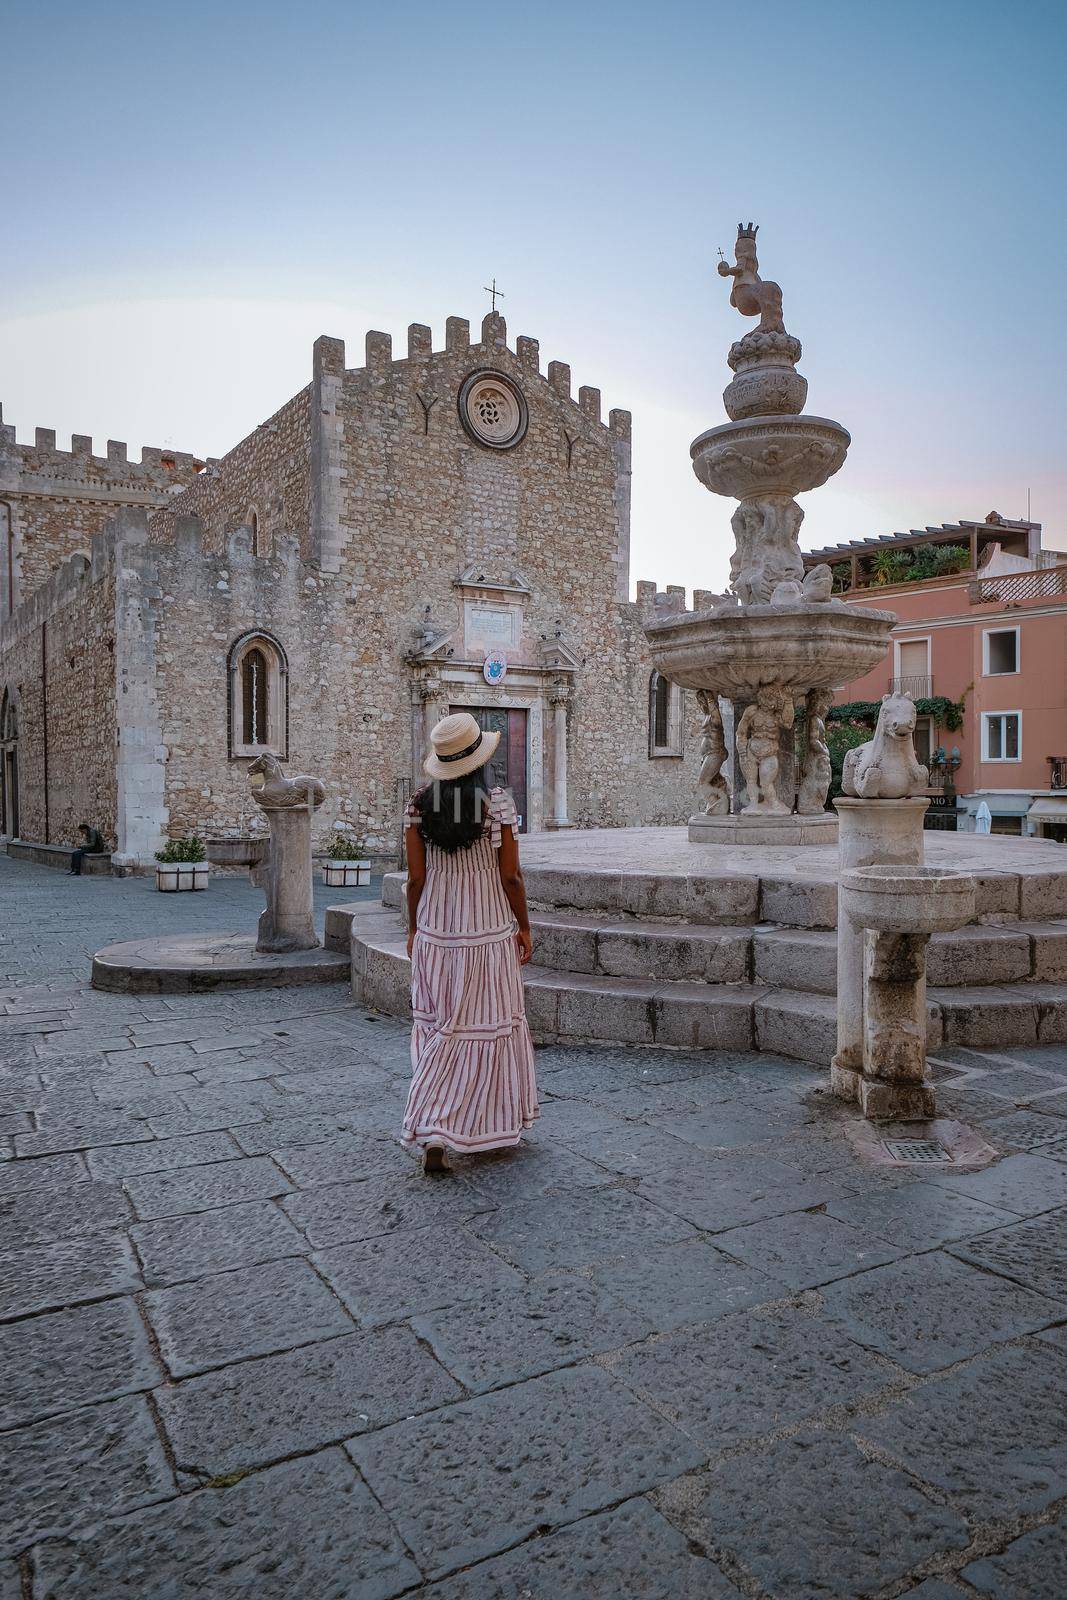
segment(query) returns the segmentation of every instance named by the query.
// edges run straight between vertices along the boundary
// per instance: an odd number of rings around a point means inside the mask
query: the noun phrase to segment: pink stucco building
[[[967,829],[983,799],[991,811],[993,831],[1067,839],[1067,553],[1041,549],[1041,524],[1004,519],[994,512],[982,522],[964,522],[815,550],[805,555],[806,566],[830,562],[838,594],[849,603],[897,612],[890,654],[879,668],[843,688],[837,701],[874,701],[896,687],[922,702],[963,702],[963,726],[952,731],[945,706],[922,706],[916,743],[922,760],[934,759],[934,792],[938,806],[951,808],[951,779],[946,792],[943,775],[954,766],[958,824]]]

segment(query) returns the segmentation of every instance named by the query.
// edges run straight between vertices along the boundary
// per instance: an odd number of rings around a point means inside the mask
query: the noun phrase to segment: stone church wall
[[[0,618],[5,617],[30,597],[73,552],[88,553],[92,539],[122,507],[163,505],[174,492],[194,483],[205,464],[190,454],[160,447],[142,446],[140,462],[128,460],[125,442],[108,440],[104,457],[93,454],[93,438],[74,434],[70,451],[57,449],[55,430],[36,428],[34,445],[18,444],[14,425],[4,425],[0,409],[0,533],[8,549],[0,548]]]
[[[20,834],[25,838],[48,843],[75,845],[80,821],[95,823],[111,843],[116,831],[115,786],[116,715],[114,637],[115,573],[102,537],[93,540],[91,560],[74,555],[0,629],[0,699],[5,689],[17,695],[19,718]]]

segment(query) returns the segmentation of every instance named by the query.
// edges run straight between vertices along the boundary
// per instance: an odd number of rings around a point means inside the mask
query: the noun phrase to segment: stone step
[[[531,912],[537,965],[565,972],[677,982],[752,983],[832,996],[836,989],[836,932],[769,925],[727,927],[702,924],[612,918],[602,913]],[[942,987],[1024,983],[1031,981],[1067,982],[1067,921],[1058,923],[972,925],[951,933],[933,935],[928,948],[928,983]],[[352,914],[364,902],[329,908],[326,921],[326,946],[340,951],[347,948]]]
[[[574,972],[534,964],[524,971],[528,1018],[538,1040],[586,1040],[671,1047],[770,1051],[827,1066],[837,1037],[835,997],[756,982],[708,982]],[[1067,1041],[1067,985],[1032,980],[1026,984],[928,989],[928,1046],[965,1045],[978,1048]],[[393,911],[360,905],[351,917],[353,994],[361,1003],[393,1015],[410,1015],[410,972],[403,929]]]

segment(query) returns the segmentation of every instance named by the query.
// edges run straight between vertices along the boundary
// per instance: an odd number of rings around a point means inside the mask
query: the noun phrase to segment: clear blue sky
[[[718,245],[730,251],[738,217],[759,221],[761,269],[783,285],[787,327],[802,339],[811,411],[844,421],[855,441],[843,473],[806,502],[806,544],[999,511],[1024,515],[1028,485],[1050,542],[1067,545],[1064,445],[1064,83],[1067,7],[1062,0],[852,0],[540,4],[526,8],[468,3],[77,5],[58,0],[44,8],[8,4],[3,24],[5,157],[0,398],[23,439],[34,426],[220,454],[306,381],[315,334],[341,335],[359,365],[364,331],[428,321],[440,341],[447,314],[481,318],[491,275],[503,286],[510,333],[540,337],[543,362],[556,357],[635,415],[634,576],[703,586],[723,583],[731,507],[697,486],[687,456],[693,435],[721,421],[726,347],[745,329],[714,270]]]

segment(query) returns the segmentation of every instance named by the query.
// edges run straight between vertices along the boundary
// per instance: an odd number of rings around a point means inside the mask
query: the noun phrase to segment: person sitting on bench
[[[103,853],[105,849],[104,841],[99,830],[82,821],[79,825],[79,832],[83,837],[81,845],[73,851],[68,875],[81,875],[84,857],[88,854]]]

